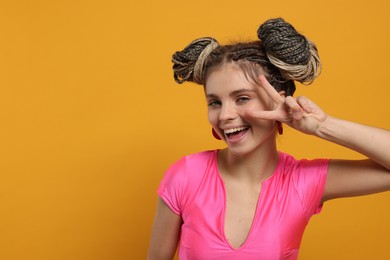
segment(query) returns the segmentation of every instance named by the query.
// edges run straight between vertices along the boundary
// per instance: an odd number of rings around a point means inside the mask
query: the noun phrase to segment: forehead
[[[240,89],[253,89],[256,84],[250,77],[248,77],[238,65],[234,63],[229,63],[213,68],[208,74],[205,81],[205,94],[217,94],[234,91]]]

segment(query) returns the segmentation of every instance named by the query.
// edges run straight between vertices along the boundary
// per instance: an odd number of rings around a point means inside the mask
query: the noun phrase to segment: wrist
[[[335,127],[334,126],[337,119],[333,117],[328,115],[325,119],[325,120],[320,123],[319,126],[314,134],[316,136],[324,139],[328,139],[329,137],[334,136],[335,131]]]

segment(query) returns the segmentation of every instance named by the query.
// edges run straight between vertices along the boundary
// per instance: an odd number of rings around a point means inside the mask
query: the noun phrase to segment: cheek
[[[212,125],[216,125],[218,121],[218,116],[217,112],[209,109],[208,112],[208,119],[210,124]]]
[[[275,128],[275,121],[271,120],[254,120],[256,121],[252,121],[251,123],[255,132],[259,131],[262,133],[268,132],[272,132]]]
[[[246,122],[250,124],[254,127],[258,129],[267,130],[269,130],[273,128],[275,123],[273,120],[263,119],[258,119],[245,116],[245,111],[268,111],[272,110],[272,105],[270,108],[269,104],[266,104],[266,105],[261,102],[255,102],[247,106],[240,111],[241,116]]]

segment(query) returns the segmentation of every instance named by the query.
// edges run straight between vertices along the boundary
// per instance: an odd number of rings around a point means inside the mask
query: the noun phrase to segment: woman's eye
[[[244,104],[250,100],[250,98],[248,97],[238,97],[236,101],[238,104]]]
[[[208,106],[211,107],[216,107],[221,105],[221,102],[217,100],[211,100],[208,102]]]

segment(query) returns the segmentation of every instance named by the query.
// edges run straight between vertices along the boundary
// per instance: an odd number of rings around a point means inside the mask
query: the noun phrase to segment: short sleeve
[[[184,157],[179,160],[172,165],[170,167],[165,173],[163,178],[157,191],[158,194],[170,208],[175,214],[180,215],[182,214],[183,204],[187,184],[186,167],[186,158]]]
[[[294,177],[295,187],[299,196],[305,212],[309,220],[312,215],[320,213],[322,207],[321,200],[324,192],[328,170],[329,160],[327,159],[317,159],[313,160],[299,160],[294,171]]]

